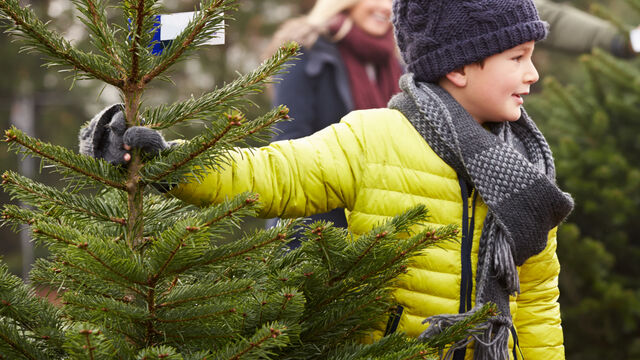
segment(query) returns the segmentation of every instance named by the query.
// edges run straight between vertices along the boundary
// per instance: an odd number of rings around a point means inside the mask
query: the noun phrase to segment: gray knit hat
[[[448,73],[463,66],[476,62],[526,42],[542,40],[547,36],[548,24],[540,20],[536,9],[531,0],[394,0],[393,9],[393,20],[397,42],[409,71],[413,73],[417,81],[435,82]]]

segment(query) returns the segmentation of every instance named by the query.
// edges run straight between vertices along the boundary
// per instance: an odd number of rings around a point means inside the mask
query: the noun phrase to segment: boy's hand
[[[169,145],[159,132],[142,126],[127,127],[123,111],[123,106],[119,103],[106,108],[94,117],[86,126],[81,129],[79,137],[80,145],[80,153],[91,156],[95,158],[101,158],[115,165],[119,165],[124,164],[131,160],[131,156],[129,152],[132,148],[141,148],[143,152],[154,155],[169,147]]]

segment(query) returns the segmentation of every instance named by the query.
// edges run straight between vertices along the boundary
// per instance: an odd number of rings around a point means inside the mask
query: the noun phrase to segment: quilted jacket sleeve
[[[563,332],[561,325],[559,305],[557,301],[559,296],[558,279],[560,267],[556,253],[556,228],[550,232],[548,244],[544,251],[529,259],[520,269],[521,292],[517,299],[517,310],[515,318],[515,324],[521,351],[526,360],[564,360]]]
[[[294,140],[277,141],[265,147],[250,149],[237,149],[232,154],[232,161],[218,172],[213,170],[199,183],[195,182],[179,185],[170,192],[181,199],[199,205],[221,202],[225,199],[246,191],[257,193],[263,206],[260,216],[267,217],[299,217],[328,211],[337,207],[352,208],[356,192],[358,175],[363,154],[361,142],[354,130],[354,124],[343,122],[331,126],[310,136]]]

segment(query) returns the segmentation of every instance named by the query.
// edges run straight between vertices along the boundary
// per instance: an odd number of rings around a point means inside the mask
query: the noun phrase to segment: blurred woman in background
[[[278,124],[279,133],[272,140],[282,140],[304,137],[335,123],[352,110],[385,107],[393,94],[399,92],[398,81],[403,72],[396,48],[391,23],[392,0],[318,0],[307,15],[286,21],[275,34],[267,53],[271,54],[284,42],[293,40],[302,45],[301,56],[274,87],[273,103],[287,105],[290,110],[289,115],[296,120]],[[325,220],[333,222],[336,226],[347,227],[344,209],[336,209],[328,213],[314,216],[312,220]],[[318,172],[322,173],[323,162],[318,161]]]

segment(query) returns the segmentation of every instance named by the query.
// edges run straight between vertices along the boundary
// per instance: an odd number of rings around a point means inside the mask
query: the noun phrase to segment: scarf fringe
[[[440,356],[442,360],[451,360],[456,350],[463,349],[467,347],[472,341],[475,341],[474,350],[474,360],[509,360],[508,346],[508,342],[510,334],[510,319],[503,317],[495,317],[474,327],[465,330],[466,336],[462,339],[452,344],[446,352],[441,351]],[[432,316],[424,320],[423,323],[430,323],[429,327],[417,338],[422,341],[427,341],[442,333],[451,327],[473,315],[479,308],[474,308],[468,312],[459,314],[438,315]]]
[[[517,268],[513,257],[511,248],[507,242],[504,235],[500,234],[494,244],[494,248],[493,267],[499,279],[503,280],[505,290],[511,295],[513,295],[520,292],[520,283]]]
[[[472,335],[476,342],[474,350],[474,360],[509,360],[508,343],[510,332],[510,327],[506,324],[489,321],[487,327],[483,333],[479,335]]]
[[[493,242],[493,257],[491,263],[497,277],[503,282],[503,286],[509,295],[520,293],[520,285],[519,276],[513,255],[512,248],[505,233],[496,222],[494,214],[490,213],[487,217],[489,228],[489,234],[488,239]]]

